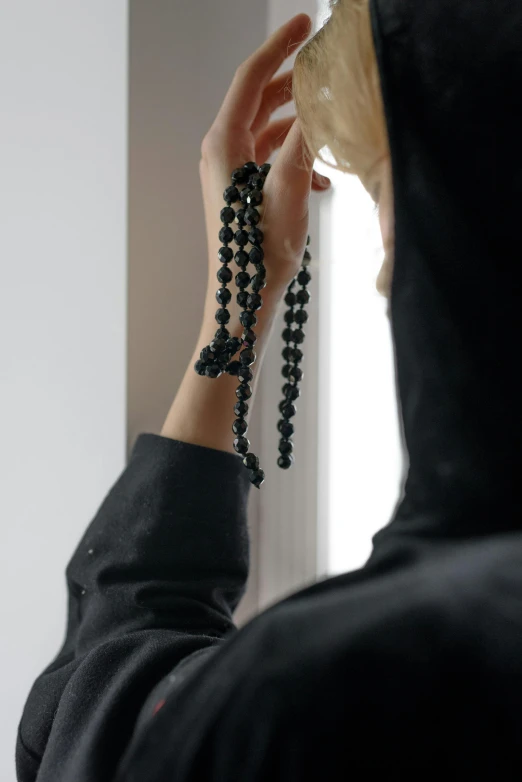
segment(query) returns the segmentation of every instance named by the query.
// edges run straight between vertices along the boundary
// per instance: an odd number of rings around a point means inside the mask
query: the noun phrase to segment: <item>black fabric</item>
[[[520,266],[520,212],[522,200],[522,146],[519,141],[522,112],[522,4],[513,0],[377,0],[372,4],[374,27],[391,146],[396,218],[395,267],[392,289],[391,314],[405,439],[410,461],[404,500],[386,534],[462,535],[521,529],[521,494],[518,488],[521,463],[521,374],[522,296]]]
[[[17,750],[18,779],[22,782],[240,782],[339,779],[374,771],[413,779],[458,778],[457,770],[475,779],[520,780],[522,769],[522,517],[520,505],[521,445],[519,211],[522,192],[522,150],[519,119],[522,113],[522,4],[509,0],[371,0],[371,12],[391,146],[395,193],[396,253],[391,309],[398,389],[409,468],[403,494],[391,522],[375,536],[372,556],[362,569],[321,582],[282,601],[237,631],[231,618],[248,576],[247,475],[237,456],[151,435],[140,436],[129,464],[85,534],[67,568],[69,611],[66,640],[58,655],[33,685],[21,720]]]
[[[211,649],[236,630],[231,616],[244,591],[248,573],[249,556],[246,511],[250,482],[239,456],[150,434],[139,435],[127,467],[110,491],[67,564],[68,614],[65,642],[56,657],[34,682],[20,722],[16,754],[18,779],[42,782],[101,782],[113,779],[117,762],[127,746],[140,711],[151,691],[179,663],[200,650]]]

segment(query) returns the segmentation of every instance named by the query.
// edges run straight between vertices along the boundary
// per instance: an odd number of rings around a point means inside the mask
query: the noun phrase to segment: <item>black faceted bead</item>
[[[206,374],[205,365],[203,361],[201,360],[197,360],[194,365],[194,368],[197,374],[202,376]]]
[[[250,225],[254,225],[254,226],[258,224],[260,220],[260,215],[256,208],[248,207],[245,212],[244,217],[246,223]]]
[[[239,361],[236,360],[229,363],[227,367],[227,372],[231,375],[236,376],[240,370],[242,366]]]
[[[231,261],[234,256],[234,250],[230,247],[221,247],[218,253],[219,260],[223,263],[227,263]]]
[[[294,348],[294,363],[299,363],[303,358],[303,352],[298,348]]]
[[[256,272],[259,277],[263,279],[265,279],[267,273],[266,268],[262,263],[260,264],[256,264]]]
[[[231,355],[235,355],[240,348],[242,343],[241,339],[234,336],[229,339],[226,344],[226,349]]]
[[[248,206],[248,198],[250,194],[251,190],[247,185],[242,191],[240,197],[242,203],[245,208]]]
[[[227,366],[230,361],[230,354],[224,352],[220,354],[216,357],[216,362],[222,371],[222,372],[226,371]]]
[[[279,467],[283,469],[287,469],[291,467],[293,463],[293,457],[290,453],[289,455],[281,455],[278,459],[277,463]]]
[[[250,481],[255,487],[259,488],[264,481],[265,477],[265,472],[261,469],[253,471],[250,477]]]
[[[243,247],[247,244],[249,240],[248,235],[246,231],[242,229],[235,232],[234,237],[235,241],[238,246]],[[230,240],[223,240],[226,241],[232,241]]]
[[[234,411],[235,415],[239,417],[243,417],[247,415],[249,408],[248,404],[244,401],[238,401],[234,407]]]
[[[243,250],[239,250],[235,255],[235,259],[236,263],[240,268],[245,269],[249,262],[249,256],[247,252]]]
[[[224,194],[223,192],[223,197],[225,201],[233,203],[239,201],[239,193],[238,189],[235,185],[231,185],[225,189]]]
[[[256,343],[257,339],[257,335],[255,333],[252,329],[246,329],[243,335],[243,347],[253,347]]]
[[[286,438],[290,438],[294,433],[294,429],[295,431],[294,425],[290,422],[283,419],[278,421],[277,427],[278,431]]]
[[[293,443],[289,439],[281,438],[279,442],[279,448],[278,446],[279,451],[282,455],[286,455],[292,453],[293,449]]]
[[[250,328],[257,324],[257,318],[254,312],[246,310],[241,313],[239,317],[240,322],[242,326],[246,328]]]
[[[253,378],[253,372],[249,367],[244,365],[239,365],[242,367],[238,371],[237,375],[239,380],[242,384],[246,384],[251,382]]]
[[[229,283],[232,279],[233,275],[231,269],[226,266],[224,266],[219,269],[217,273],[217,280],[223,284]]]
[[[283,349],[282,353],[282,357],[286,360],[284,361],[290,362],[294,361],[294,350],[291,346],[287,346]]]
[[[291,364],[287,364],[283,366],[282,370],[282,374],[284,378],[289,379],[292,367],[292,365]]]
[[[297,276],[297,280],[300,285],[305,286],[311,281],[311,275],[308,269],[302,269],[298,274]]]
[[[221,305],[226,307],[232,298],[232,294],[230,290],[225,288],[220,288],[216,293],[216,299]]]
[[[238,168],[233,171],[231,177],[233,183],[237,185],[238,184],[244,184],[248,179],[249,175],[247,171],[243,168]]]
[[[236,285],[240,288],[246,288],[250,283],[251,278],[249,274],[244,271],[240,271],[242,272],[237,273],[235,277],[235,281]]]
[[[252,391],[250,387],[246,384],[241,384],[236,390],[236,397],[242,401],[249,399],[252,395]]]
[[[246,203],[252,206],[259,206],[263,201],[263,195],[260,189],[251,189],[246,199]]]
[[[291,370],[288,377],[290,380],[294,380],[298,382],[302,379],[303,375],[303,370],[299,367],[297,366],[293,366]]]
[[[271,164],[267,163],[263,164],[259,167],[259,172],[262,176],[266,177],[270,171],[271,167]]]
[[[279,409],[284,419],[289,419],[295,415],[297,411],[295,405],[290,402],[283,400],[279,405]]]
[[[224,227],[220,229],[219,236],[220,241],[225,244],[230,243],[234,237],[234,233],[232,229],[228,226],[224,226]]]
[[[284,313],[284,319],[287,324],[290,324],[294,322],[294,312],[291,310],[289,310]]]
[[[237,211],[236,215],[236,219],[239,226],[242,227],[246,224],[245,221],[245,210],[246,209],[242,208]]]
[[[264,252],[262,248],[258,246],[253,246],[249,253],[249,258],[252,264],[261,264],[264,259]]]
[[[265,180],[264,176],[263,176],[258,173],[251,175],[248,181],[249,186],[253,189],[262,189]]]
[[[243,463],[248,469],[255,470],[259,469],[259,458],[252,453],[247,453],[243,459]]]
[[[303,343],[305,336],[304,332],[300,329],[295,329],[293,332],[293,342],[297,344],[299,344]]]
[[[288,383],[283,386],[282,391],[284,395],[287,399],[291,401],[295,401],[299,397],[301,392],[299,388],[291,383]]]
[[[231,316],[229,311],[225,308],[219,308],[215,314],[215,318],[217,322],[221,324],[225,324],[229,322]]]
[[[295,312],[295,322],[301,325],[305,324],[308,320],[309,315],[308,314],[305,310],[301,309]]]
[[[258,165],[254,162],[253,161],[249,161],[243,165],[243,169],[247,174],[248,179],[253,174],[258,173],[259,169]]]
[[[309,303],[311,296],[310,292],[306,289],[302,289],[297,292],[296,297],[296,304],[303,305]]]
[[[234,221],[236,214],[233,208],[229,206],[222,208],[220,214],[220,218],[222,222],[226,224]]]
[[[310,263],[312,259],[310,252],[307,250],[305,250],[303,261],[303,266],[307,267]]]
[[[293,330],[290,328],[285,328],[282,333],[282,338],[284,342],[292,342],[293,340]]]
[[[206,363],[213,363],[215,360],[215,354],[208,345],[200,351],[200,359]]]
[[[230,335],[230,333],[226,327],[224,326],[220,326],[216,331],[214,337],[216,339],[228,339]]]
[[[232,429],[235,434],[240,436],[245,434],[248,428],[247,422],[242,418],[237,418],[232,425]]]
[[[247,307],[247,303],[249,294],[248,291],[244,290],[239,292],[238,293],[236,297],[237,304],[241,307]]]
[[[249,241],[254,245],[261,244],[264,240],[264,234],[262,230],[257,227],[252,227],[248,235]]]
[[[254,351],[249,348],[245,348],[247,349],[242,350],[239,356],[239,359],[242,364],[246,366],[250,366],[254,363],[256,359],[256,355]]]
[[[251,282],[252,291],[257,292],[261,290],[266,287],[266,283],[265,278],[257,274],[252,277]]]
[[[220,376],[222,372],[218,364],[212,364],[206,367],[206,375],[209,377],[214,379]]]
[[[290,291],[286,293],[284,301],[289,307],[293,307],[295,305],[296,301],[296,294]]]
[[[233,442],[234,449],[240,454],[245,454],[249,451],[250,444],[249,440],[245,437],[241,436],[241,437],[236,438]]]
[[[227,342],[223,339],[214,339],[210,344],[211,351],[215,354],[219,354],[225,352]]]
[[[257,293],[253,293],[248,296],[247,304],[248,308],[252,310],[257,310],[261,308],[263,301],[261,296]]]

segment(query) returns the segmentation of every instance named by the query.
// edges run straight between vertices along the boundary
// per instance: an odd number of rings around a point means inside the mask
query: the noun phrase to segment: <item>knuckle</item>
[[[239,65],[236,71],[236,79],[241,80],[262,78],[262,68],[256,56],[252,55]]]
[[[249,70],[250,64],[250,57],[248,59],[242,62],[236,69],[235,74],[236,78],[240,79],[244,78]]]
[[[206,159],[211,156],[215,147],[215,143],[214,134],[209,131],[205,136],[202,141],[200,150],[202,159]]]

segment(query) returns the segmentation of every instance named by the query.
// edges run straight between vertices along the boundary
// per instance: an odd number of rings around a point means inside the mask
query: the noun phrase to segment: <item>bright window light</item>
[[[321,264],[321,295],[320,299],[322,330],[320,349],[328,358],[323,365],[321,417],[327,432],[323,440],[328,468],[323,474],[321,490],[327,493],[328,514],[323,559],[326,575],[332,575],[361,567],[371,553],[371,536],[389,521],[400,493],[402,458],[395,391],[394,362],[387,302],[376,290],[375,283],[383,256],[378,217],[374,210],[372,201],[357,178],[318,164],[316,169],[332,178],[332,194],[321,203]]]

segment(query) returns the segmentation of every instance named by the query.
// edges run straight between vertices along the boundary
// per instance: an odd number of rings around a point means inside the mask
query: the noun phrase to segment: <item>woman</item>
[[[410,462],[403,495],[390,524],[375,536],[372,555],[364,568],[317,584],[286,599],[237,631],[232,618],[249,574],[245,511],[250,482],[230,443],[232,377],[210,382],[189,367],[160,435],[141,434],[128,465],[102,505],[66,568],[69,604],[66,642],[32,687],[21,721],[16,754],[20,782],[132,782],[338,779],[360,771],[408,772],[417,780],[434,771],[465,769],[481,779],[520,779],[522,723],[522,517],[519,487],[521,428],[521,290],[518,266],[522,156],[517,119],[522,115],[522,7],[511,0],[339,0],[326,27],[298,54],[293,83],[299,121],[268,122],[272,111],[283,101],[285,77],[272,79],[293,43],[307,35],[310,19],[299,14],[240,67],[216,121],[203,142],[201,171],[209,245],[209,283],[206,310],[194,360],[214,332],[216,244],[223,190],[234,167],[252,158],[262,163],[288,132],[265,186],[267,286],[259,324],[259,362],[281,294],[299,266],[307,236],[307,206],[310,187],[323,188],[310,163],[324,143],[331,147],[339,167],[357,174],[380,204],[380,217],[388,256],[379,287],[391,290],[391,314],[402,422]]]

